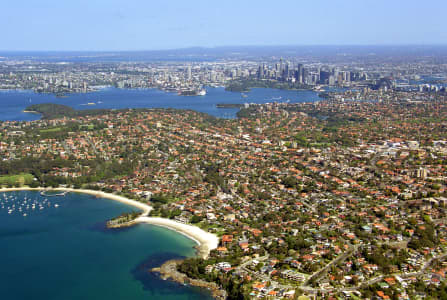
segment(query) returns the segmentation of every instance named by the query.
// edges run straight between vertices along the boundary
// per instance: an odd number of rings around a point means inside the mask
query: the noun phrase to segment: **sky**
[[[103,0],[4,0],[0,4],[0,50],[13,51],[54,50],[109,51],[128,50],[153,50],[195,47],[238,46],[247,45],[346,45],[447,44],[447,0],[439,0],[285,0]]]

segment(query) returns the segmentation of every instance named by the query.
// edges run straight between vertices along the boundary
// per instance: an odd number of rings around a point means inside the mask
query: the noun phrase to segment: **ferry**
[[[278,96],[280,97],[273,97],[269,99],[265,99],[268,101],[278,101],[282,99],[282,96]]]
[[[204,89],[196,90],[198,89],[184,89],[186,90],[182,90],[178,91],[178,95],[185,96],[205,96],[206,94],[206,90]]]

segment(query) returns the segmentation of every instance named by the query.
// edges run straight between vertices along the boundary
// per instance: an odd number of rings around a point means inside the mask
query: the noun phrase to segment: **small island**
[[[220,104],[216,104],[216,108],[241,108],[245,106],[244,104],[230,103],[226,104],[228,103],[218,103]]]

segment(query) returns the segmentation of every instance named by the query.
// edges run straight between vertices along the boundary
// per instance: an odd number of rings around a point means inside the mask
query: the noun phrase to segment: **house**
[[[301,282],[305,280],[305,276],[302,274],[292,270],[285,270],[281,272],[281,277],[291,280],[295,281],[299,281]]]

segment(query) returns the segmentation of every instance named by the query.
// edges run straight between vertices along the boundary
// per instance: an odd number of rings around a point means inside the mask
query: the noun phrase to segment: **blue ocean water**
[[[161,264],[168,259],[195,256],[194,242],[182,235],[167,229],[145,224],[138,225],[130,228],[109,230],[105,228],[105,222],[112,217],[135,209],[122,203],[82,194],[70,193],[65,196],[49,197],[41,196],[38,192],[22,191],[19,192],[0,193],[0,283],[1,299],[16,300],[26,299],[43,300],[59,299],[70,300],[127,299],[131,300],[148,299],[212,299],[207,291],[162,280],[148,270]]]
[[[52,94],[39,94],[32,91],[14,90],[0,91],[0,120],[10,120],[25,121],[36,120],[41,117],[35,114],[25,113],[22,111],[31,104],[48,103],[56,103],[70,106],[76,109],[91,109],[106,108],[110,109],[131,108],[166,108],[189,109],[206,113],[217,117],[230,118],[234,117],[239,109],[220,109],[215,106],[219,103],[249,103],[288,102],[292,103],[301,102],[312,102],[320,99],[315,91],[301,91],[283,90],[260,88],[252,89],[251,92],[244,93],[247,97],[243,98],[241,93],[225,91],[223,87],[217,88],[207,87],[207,96],[179,96],[175,93],[171,93],[155,89],[119,89],[110,87],[95,92],[85,93],[67,94],[66,98],[58,98]],[[86,105],[89,103],[95,103],[95,105]]]

